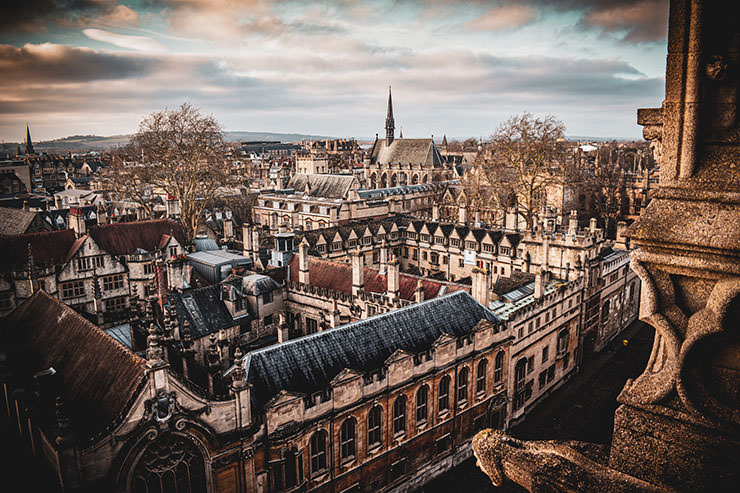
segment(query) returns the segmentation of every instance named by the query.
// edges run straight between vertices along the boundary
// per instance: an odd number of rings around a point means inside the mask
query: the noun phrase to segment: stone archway
[[[396,172],[391,175],[390,187],[394,187],[398,185],[397,176]]]
[[[412,176],[411,184],[414,185],[419,184],[419,177],[417,173],[414,173]]]
[[[386,173],[383,173],[381,176],[379,186],[379,188],[387,188],[388,184],[388,177]]]
[[[370,184],[369,189],[373,189],[377,188],[377,174],[373,172],[370,176]]]

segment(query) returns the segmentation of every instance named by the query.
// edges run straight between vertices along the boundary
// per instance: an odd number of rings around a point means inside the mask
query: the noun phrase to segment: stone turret
[[[70,207],[68,220],[70,229],[73,229],[77,237],[81,237],[87,233],[85,219],[84,214],[81,208],[77,207]]]

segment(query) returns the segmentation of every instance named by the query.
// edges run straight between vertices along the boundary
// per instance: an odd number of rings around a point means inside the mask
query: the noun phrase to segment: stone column
[[[624,233],[632,241],[632,268],[642,280],[640,318],[656,330],[651,355],[644,373],[628,382],[619,396],[608,463],[597,463],[584,458],[569,442],[522,442],[490,429],[477,435],[472,445],[482,467],[496,485],[508,478],[536,491],[734,491],[740,483],[740,403],[737,392],[740,387],[740,173],[740,121],[738,117],[738,94],[740,90],[740,3],[696,0],[671,0],[670,8],[665,100],[661,108],[638,110],[638,122],[644,126],[644,137],[653,142],[660,168],[661,182],[641,216]]]

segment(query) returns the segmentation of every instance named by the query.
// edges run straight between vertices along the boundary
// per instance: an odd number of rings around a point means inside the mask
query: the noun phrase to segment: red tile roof
[[[153,220],[92,226],[89,232],[94,241],[110,255],[122,255],[131,254],[140,248],[149,252],[157,250],[162,243],[164,235],[174,236],[181,245],[185,245],[185,237],[181,227],[177,222],[165,219]]]
[[[317,287],[330,289],[348,294],[352,292],[352,267],[348,264],[309,256],[308,263],[310,284]],[[399,278],[400,284],[399,289],[401,298],[407,300],[413,300],[418,281],[421,279],[425,300],[434,298],[438,296],[442,287],[447,286],[446,293],[451,293],[465,288],[443,282],[428,280],[405,274],[400,274]],[[364,291],[384,294],[387,290],[387,274],[381,274],[377,269],[364,268]],[[298,283],[299,273],[299,264],[298,255],[293,255],[289,264],[290,270],[290,280]]]
[[[34,373],[52,366],[56,370],[65,404],[65,410],[72,422],[74,433],[78,439],[90,438],[114,423],[117,417],[127,409],[146,377],[145,361],[118,343],[110,336],[64,304],[52,298],[43,291],[38,291],[10,314],[0,325],[2,338],[9,343],[9,365],[22,372]]]
[[[8,236],[0,236],[0,272],[7,272],[25,268],[28,262],[28,246],[30,243],[35,266],[46,266],[64,263],[68,254],[76,240],[74,230],[63,230]]]

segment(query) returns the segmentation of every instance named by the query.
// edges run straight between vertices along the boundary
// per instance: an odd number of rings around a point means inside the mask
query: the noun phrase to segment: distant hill
[[[130,140],[130,135],[99,136],[94,135],[76,135],[54,140],[33,142],[35,152],[58,153],[96,151],[103,151],[124,145]],[[334,137],[292,133],[253,132],[241,131],[224,132],[224,139],[228,142],[257,141],[266,141],[297,142],[303,139],[318,140]],[[20,143],[6,143],[1,146],[9,152],[13,152]]]

